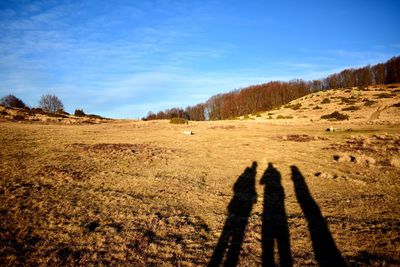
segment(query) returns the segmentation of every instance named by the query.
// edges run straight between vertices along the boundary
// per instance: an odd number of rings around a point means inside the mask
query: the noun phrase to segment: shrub
[[[385,93],[382,93],[375,95],[378,99],[387,98],[391,98],[394,96],[391,94]]]
[[[371,106],[374,104],[378,102],[371,100],[370,100],[366,98],[364,100],[363,98],[364,106],[368,106],[366,107]]]
[[[349,116],[345,114],[340,113],[336,111],[334,112],[333,113],[321,116],[321,119],[334,120],[348,120],[349,118]]]
[[[11,94],[4,97],[0,100],[0,104],[6,107],[13,108],[25,108],[26,106],[24,102],[18,98]]]
[[[25,119],[24,116],[20,115],[15,115],[14,117],[13,115],[13,120],[20,121],[21,121]]]
[[[83,110],[84,109],[76,109],[74,113],[74,115],[78,117],[82,117],[86,116],[86,115]]]
[[[353,96],[352,96],[348,98],[342,97],[339,98],[342,100],[342,103],[351,104],[357,103],[356,102],[356,98]]]
[[[170,118],[170,123],[175,124],[185,124],[189,122],[187,120],[183,118],[176,117],[171,119]]]
[[[349,107],[343,108],[342,111],[355,111],[360,109],[360,107],[356,106],[351,106]]]
[[[289,108],[295,110],[296,110],[300,109],[302,105],[300,104],[302,103],[298,103],[296,104],[291,105],[287,105],[284,107]]]
[[[317,106],[314,107],[313,110],[323,109],[317,105]]]
[[[288,116],[278,115],[276,119],[291,119],[294,117],[292,116]]]
[[[322,100],[324,101],[321,102],[321,104],[326,104],[331,103],[330,99],[326,98]]]
[[[393,104],[392,107],[400,107],[400,102]]]
[[[61,101],[57,96],[49,94],[45,94],[47,95],[42,95],[40,100],[39,103],[39,107],[45,111],[47,111],[45,112],[55,113],[59,110],[63,110],[64,108],[64,107]]]

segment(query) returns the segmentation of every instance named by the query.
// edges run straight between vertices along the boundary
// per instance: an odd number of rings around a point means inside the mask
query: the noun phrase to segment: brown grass
[[[304,176],[313,197],[323,215],[337,247],[347,263],[363,266],[374,264],[399,264],[399,184],[400,170],[389,163],[399,155],[399,127],[351,125],[353,132],[325,133],[324,129],[330,125],[310,126],[293,125],[277,126],[250,121],[192,123],[188,125],[171,125],[167,121],[145,122],[126,121],[95,125],[48,125],[1,122],[0,143],[1,211],[0,258],[3,265],[115,265],[156,266],[205,266],[210,259],[226,218],[228,205],[233,196],[233,184],[253,160],[258,163],[256,186],[258,199],[249,218],[239,259],[239,266],[253,266],[261,264],[261,232],[263,216],[263,186],[258,183],[268,164],[272,163],[282,177],[293,261],[295,266],[314,265],[318,263],[315,259],[306,219],[295,196],[290,167],[295,164]],[[373,155],[377,161],[376,166],[344,161],[338,162],[331,158],[338,153]],[[197,132],[194,136],[184,136],[181,129],[188,129]],[[284,132],[285,137],[275,138]],[[354,133],[362,136],[353,139]]]

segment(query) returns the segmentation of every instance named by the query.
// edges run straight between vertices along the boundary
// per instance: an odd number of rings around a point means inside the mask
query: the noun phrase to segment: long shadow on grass
[[[255,188],[255,182],[257,163],[253,162],[252,166],[246,168],[242,175],[239,176],[233,187],[234,195],[228,206],[228,216],[225,222],[223,229],[208,266],[220,266],[226,254],[224,266],[235,266],[237,265],[241,248],[244,238],[245,231],[252,208],[257,198],[257,194]]]
[[[273,165],[269,162],[268,167],[261,178],[260,183],[264,185],[264,198],[262,224],[262,260],[263,266],[276,266],[274,256],[274,246],[276,242],[278,251],[280,264],[278,266],[293,266],[290,247],[288,223],[284,203],[284,197],[285,199],[284,189],[281,183],[281,175]]]
[[[331,266],[347,266],[337,247],[326,222],[322,215],[318,205],[311,195],[307,185],[303,176],[296,166],[291,166],[292,176],[296,196],[307,221],[308,227],[311,237],[315,257],[320,267]]]

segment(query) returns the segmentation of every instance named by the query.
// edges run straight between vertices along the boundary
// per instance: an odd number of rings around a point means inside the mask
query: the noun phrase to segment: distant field
[[[400,126],[357,124],[348,122],[334,123],[275,125],[255,120],[241,121],[192,123],[183,126],[170,124],[165,121],[136,122],[132,121],[118,121],[94,125],[67,125],[0,122],[0,165],[1,189],[0,260],[2,265],[35,264],[53,266],[57,264],[155,266],[204,266],[211,262],[217,264],[225,260],[234,264],[237,259],[240,266],[255,266],[270,260],[272,254],[279,263],[278,249],[282,254],[282,260],[292,260],[295,266],[322,264],[327,259],[352,265],[400,265],[400,227]],[[281,249],[271,247],[276,237]],[[325,132],[332,125],[337,128],[337,132]],[[186,129],[194,132],[193,136],[183,135]]]

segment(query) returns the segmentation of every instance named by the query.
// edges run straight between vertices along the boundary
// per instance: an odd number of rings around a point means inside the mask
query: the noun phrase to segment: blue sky
[[[319,78],[348,67],[354,67],[383,62],[400,53],[400,2],[380,0],[326,1],[233,1],[187,0],[183,1],[163,0],[128,1],[117,0],[47,1],[1,0],[0,5],[0,96],[12,93],[31,106],[36,106],[41,95],[47,93],[53,93],[60,97],[69,113],[81,107],[87,112],[115,118],[138,118],[146,115],[149,110],[156,111],[176,106],[184,107],[204,101],[212,95],[255,84],[276,80],[289,80],[295,78],[311,79]]]

